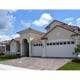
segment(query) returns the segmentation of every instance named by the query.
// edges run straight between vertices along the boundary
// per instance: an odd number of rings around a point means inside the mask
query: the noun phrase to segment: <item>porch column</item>
[[[78,41],[79,37],[80,36],[75,36],[75,39],[76,45],[79,44],[79,39]]]
[[[23,56],[23,48],[22,39],[20,42],[20,55]]]
[[[46,39],[42,40],[43,50],[42,57],[46,57],[46,40],[44,40]]]
[[[32,43],[33,37],[31,33],[30,32],[28,36],[29,46],[29,55],[31,58],[32,54]]]
[[[31,41],[29,41],[29,56],[31,57],[32,52],[31,47]]]
[[[75,42],[75,48],[78,43],[79,45],[79,39],[78,41],[79,37],[78,35],[74,35],[73,37],[72,35],[72,38]]]
[[[4,52],[6,53],[6,46],[4,46],[5,50]]]

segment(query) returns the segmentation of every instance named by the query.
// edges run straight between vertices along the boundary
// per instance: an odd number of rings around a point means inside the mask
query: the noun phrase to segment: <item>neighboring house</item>
[[[3,45],[0,41],[0,55],[5,53],[6,47],[7,46]]]
[[[5,46],[4,53],[6,54],[10,54],[10,40],[5,40],[7,41],[3,41],[2,44],[3,45]]]
[[[20,38],[15,38],[17,39],[12,39],[10,42],[10,54],[18,54],[20,51],[20,41],[19,43]]]
[[[8,40],[0,42],[0,54],[4,53],[5,54],[20,54],[20,38],[14,38],[16,39]]]
[[[76,46],[80,41],[80,28],[76,26],[69,25],[59,21],[55,20],[53,22],[49,24],[46,28],[47,32],[45,33],[37,31],[31,28],[26,29],[19,32],[17,33],[21,35],[20,36],[19,42],[15,42],[17,41],[13,39],[10,44],[10,52],[14,52],[16,54],[17,51],[18,53],[18,48],[17,43],[19,43],[20,53],[21,56],[25,56],[30,57],[28,56],[48,57],[65,57],[63,58],[68,57],[75,57],[75,55],[73,55],[74,51],[74,49]]]

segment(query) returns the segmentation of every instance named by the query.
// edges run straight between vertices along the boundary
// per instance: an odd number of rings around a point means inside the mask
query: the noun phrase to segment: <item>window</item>
[[[67,44],[70,44],[70,41],[68,41]]]
[[[38,46],[38,44],[34,44],[34,46]]]
[[[41,46],[41,44],[38,44],[38,46]]]
[[[41,46],[43,45],[41,44],[40,44]]]
[[[36,45],[39,46],[39,44]]]
[[[49,44],[50,43],[47,43],[47,47]]]
[[[55,43],[52,44],[55,45]]]
[[[59,45],[59,42],[55,43],[58,45]]]
[[[42,44],[34,44],[34,46],[42,46]]]
[[[33,45],[36,46],[36,44]]]
[[[62,42],[55,42],[47,43],[47,46],[52,45],[63,45],[70,44],[74,44],[76,42],[72,41],[66,41]],[[41,45],[42,47],[42,44]]]
[[[52,45],[52,43],[49,44]]]
[[[60,42],[60,45],[62,45],[62,42]]]
[[[66,44],[66,42],[63,43]]]
[[[71,44],[74,44],[74,41],[71,41]]]
[[[6,51],[10,51],[10,45],[6,45]]]
[[[39,44],[39,46],[42,46],[42,44]]]

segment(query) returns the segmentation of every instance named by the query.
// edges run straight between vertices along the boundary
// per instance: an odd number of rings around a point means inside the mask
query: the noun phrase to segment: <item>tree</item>
[[[80,53],[80,44],[78,44],[75,49],[75,54],[77,58]]]

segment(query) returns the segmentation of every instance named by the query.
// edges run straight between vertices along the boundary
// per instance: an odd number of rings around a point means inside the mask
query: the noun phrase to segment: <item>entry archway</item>
[[[29,57],[29,44],[27,40],[28,39],[23,39],[22,43],[23,45],[23,50],[24,56]]]

